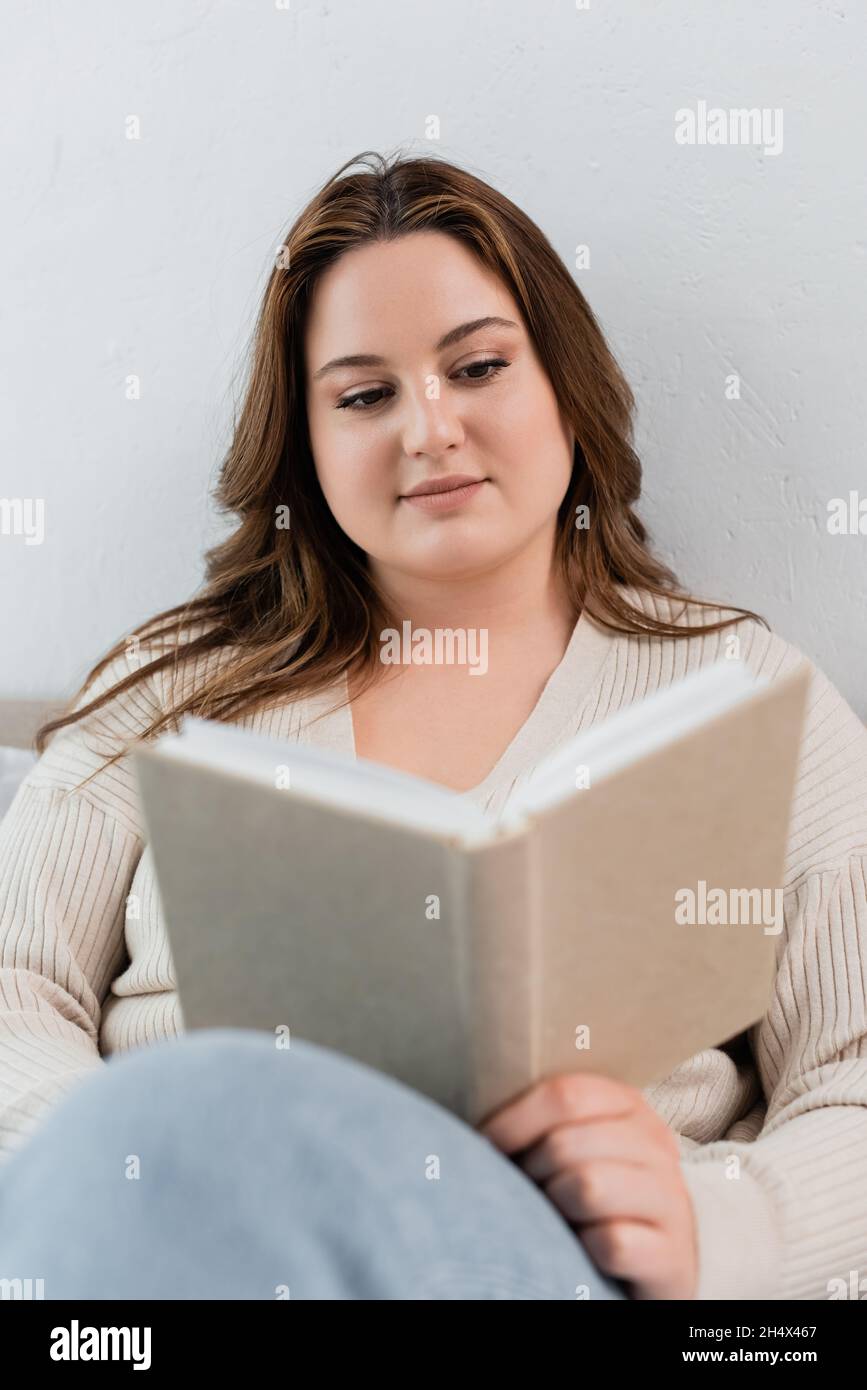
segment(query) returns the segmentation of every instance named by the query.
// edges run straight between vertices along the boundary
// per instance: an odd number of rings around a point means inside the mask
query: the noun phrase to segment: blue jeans
[[[269,1033],[220,1028],[193,1032],[111,1057],[52,1108],[24,1145],[0,1169],[0,1279],[42,1279],[45,1299],[604,1299],[627,1298],[625,1286],[600,1274],[566,1220],[517,1165],[449,1111],[398,1081],[330,1049],[297,1039],[282,1051]]]

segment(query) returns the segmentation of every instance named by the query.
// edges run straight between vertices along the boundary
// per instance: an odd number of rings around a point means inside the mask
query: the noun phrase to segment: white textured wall
[[[867,715],[867,536],[828,534],[827,500],[867,486],[864,458],[867,164],[865,160],[867,5],[813,0],[686,4],[684,0],[592,0],[584,12],[569,0],[292,0],[287,9],[264,0],[93,0],[80,7],[7,0],[2,13],[2,295],[0,299],[0,497],[45,498],[44,543],[0,534],[0,696],[66,694],[103,649],[153,612],[186,598],[199,581],[202,548],[217,532],[205,501],[226,440],[233,388],[264,279],[281,232],[322,179],[359,149],[435,150],[495,182],[538,221],[571,265],[577,244],[590,247],[590,267],[574,270],[636,389],[646,484],[643,512],[659,550],[698,593],[754,607],[819,662],[862,716]],[[678,145],[674,111],[705,100],[711,107],[783,110],[783,150],[773,155],[749,145]],[[141,378],[141,400],[124,399],[127,374]],[[725,399],[727,375],[740,376],[740,400]],[[440,117],[441,139],[426,140],[428,116]],[[128,116],[140,118],[141,140],[125,138]]]

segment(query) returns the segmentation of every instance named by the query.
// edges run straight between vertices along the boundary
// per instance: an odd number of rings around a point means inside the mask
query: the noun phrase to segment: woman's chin
[[[417,579],[433,581],[468,580],[484,575],[509,557],[499,551],[489,551],[480,545],[464,544],[453,544],[448,547],[433,547],[423,553],[418,549],[411,554],[403,556],[395,567]]]

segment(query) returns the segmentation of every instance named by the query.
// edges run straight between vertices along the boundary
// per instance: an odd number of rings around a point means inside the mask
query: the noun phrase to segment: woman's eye
[[[471,372],[480,369],[492,368],[493,370],[489,376],[481,377],[473,377],[468,379],[487,381],[498,375],[501,370],[509,365],[509,362],[501,358],[495,358],[469,364],[465,367],[459,370],[457,375],[460,376],[462,372],[467,371]]]
[[[511,364],[501,357],[470,363],[455,374],[456,378],[484,384],[498,376],[502,370]],[[372,388],[366,391],[356,393],[338,401],[335,408],[361,412],[373,409],[381,402],[370,398],[382,397],[390,388]],[[463,373],[484,371],[488,374],[463,377]]]
[[[363,392],[344,398],[337,402],[336,408],[343,409],[363,410],[368,409],[379,402],[375,401],[369,401],[368,398],[372,396],[382,395],[384,388],[371,388],[370,390]],[[357,404],[363,402],[365,404]]]

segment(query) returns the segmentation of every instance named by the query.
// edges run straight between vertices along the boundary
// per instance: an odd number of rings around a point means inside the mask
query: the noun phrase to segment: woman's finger
[[[654,1127],[641,1123],[638,1116],[626,1116],[592,1123],[570,1123],[557,1126],[535,1145],[516,1157],[520,1166],[534,1181],[544,1182],[558,1172],[590,1159],[606,1158],[639,1164],[659,1171],[671,1163],[671,1148]]]
[[[661,1225],[672,1221],[675,1211],[674,1192],[660,1180],[659,1173],[640,1164],[602,1158],[587,1161],[559,1173],[542,1185],[545,1194],[569,1222],[578,1224],[615,1218],[632,1221],[643,1221]]]
[[[480,1133],[507,1153],[526,1148],[542,1139],[546,1133],[557,1125],[570,1121],[593,1121],[609,1119],[633,1113],[645,1103],[640,1091],[602,1075],[586,1074],[559,1074],[536,1083],[515,1100],[503,1107],[478,1127]]]
[[[676,1271],[670,1272],[667,1235],[662,1229],[654,1225],[624,1220],[598,1223],[584,1227],[580,1231],[581,1242],[594,1264],[605,1274],[631,1284],[630,1295],[633,1300],[691,1297],[689,1286]]]

